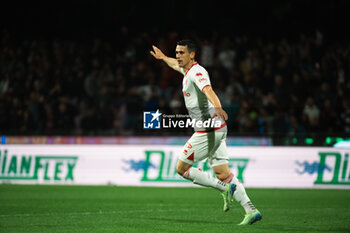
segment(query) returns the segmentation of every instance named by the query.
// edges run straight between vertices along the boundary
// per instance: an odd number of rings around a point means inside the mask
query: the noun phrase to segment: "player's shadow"
[[[164,218],[148,217],[149,218],[144,218],[142,219],[146,219],[158,221],[162,221],[178,223],[187,223],[194,224],[192,223],[205,224],[232,224],[232,221],[219,221],[221,222],[215,221],[202,220],[186,219],[178,219],[168,218]]]

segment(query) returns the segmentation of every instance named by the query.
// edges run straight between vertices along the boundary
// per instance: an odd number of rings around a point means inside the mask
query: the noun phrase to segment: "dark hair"
[[[177,41],[177,45],[183,46],[187,46],[189,53],[194,52],[196,52],[197,48],[195,43],[193,41],[189,40],[182,40],[178,42]]]

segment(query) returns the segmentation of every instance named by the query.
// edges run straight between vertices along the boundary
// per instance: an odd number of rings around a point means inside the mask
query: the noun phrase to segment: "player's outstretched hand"
[[[157,59],[164,59],[162,58],[166,57],[160,49],[153,45],[152,46],[152,47],[154,51],[150,51],[150,54]]]
[[[212,118],[216,117],[216,116],[220,118],[225,121],[228,119],[228,116],[226,112],[221,108],[216,108],[215,110],[217,111],[213,114]]]

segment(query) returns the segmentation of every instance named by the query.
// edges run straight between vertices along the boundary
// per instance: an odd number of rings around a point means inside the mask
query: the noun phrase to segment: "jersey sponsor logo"
[[[185,146],[190,149],[192,148],[192,146],[188,141]]]
[[[202,76],[202,73],[196,73],[196,76]]]
[[[190,97],[190,93],[185,91],[183,91],[184,96],[189,97]]]
[[[206,81],[208,79],[204,78],[201,78],[200,77],[199,82]]]

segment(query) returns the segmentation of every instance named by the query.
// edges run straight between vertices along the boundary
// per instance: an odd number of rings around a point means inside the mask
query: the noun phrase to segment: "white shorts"
[[[226,130],[222,131],[221,130],[213,131],[212,132],[202,133],[195,132],[190,139],[189,139],[184,147],[183,151],[179,158],[182,161],[191,165],[197,162],[208,158],[209,164],[212,166],[216,166],[226,164],[228,163],[228,158],[226,144],[226,138],[227,134]]]

